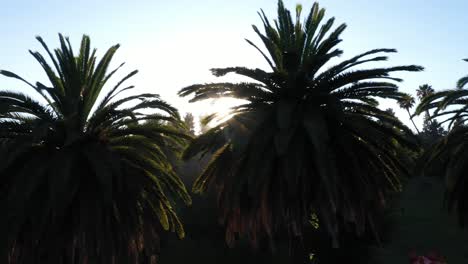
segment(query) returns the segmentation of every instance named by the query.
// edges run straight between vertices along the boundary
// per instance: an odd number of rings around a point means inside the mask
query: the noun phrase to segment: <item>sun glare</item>
[[[219,99],[214,99],[205,103],[202,107],[206,109],[201,109],[200,114],[200,119],[208,115],[216,114],[216,118],[208,125],[213,126],[229,119],[232,115],[232,107],[236,106],[242,103],[242,100],[230,98],[217,98]]]

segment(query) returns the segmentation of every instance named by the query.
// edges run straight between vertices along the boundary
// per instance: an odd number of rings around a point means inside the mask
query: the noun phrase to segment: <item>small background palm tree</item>
[[[406,110],[408,114],[409,118],[418,134],[421,133],[414,122],[412,114],[410,113],[410,109],[415,105],[415,101],[414,97],[409,94],[405,94],[405,95],[401,97],[398,101],[398,105],[401,106],[399,107]]]
[[[422,100],[428,96],[432,95],[435,92],[431,85],[426,84],[422,84],[424,85],[418,86],[420,87],[416,90],[418,99],[421,100]],[[430,114],[428,110],[426,112],[425,121],[429,119],[430,118]]]

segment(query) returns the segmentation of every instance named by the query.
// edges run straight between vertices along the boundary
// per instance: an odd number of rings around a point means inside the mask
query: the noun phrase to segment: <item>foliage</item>
[[[436,119],[426,119],[423,125],[423,129],[420,135],[420,136],[423,146],[427,147],[442,139],[447,133],[447,132]]]
[[[395,111],[391,108],[387,108],[386,110],[385,108],[385,112],[386,112],[390,115],[394,117],[396,117],[396,115]]]
[[[439,140],[447,134],[445,130],[436,119],[431,119],[431,115],[428,108],[425,112],[423,127],[423,129],[419,136],[420,136],[423,146],[427,147],[431,145]],[[435,90],[429,84],[425,84],[420,86],[417,90],[417,95],[420,100],[423,100],[430,95],[434,94]]]
[[[344,23],[333,30],[334,18],[329,19],[323,23],[325,12],[316,2],[305,20],[301,22],[302,6],[297,6],[295,20],[280,0],[278,6],[278,18],[272,23],[261,10],[260,14],[264,28],[264,34],[254,25],[254,30],[261,39],[266,49],[266,53],[248,39],[247,42],[259,51],[272,69],[268,71],[238,67],[212,69],[212,73],[217,76],[235,73],[251,78],[253,82],[196,84],[185,88],[178,93],[182,96],[193,95],[191,102],[220,97],[232,97],[245,100],[245,104],[233,108],[232,118],[214,127],[194,140],[185,153],[186,159],[198,154],[214,153],[213,158],[193,186],[194,192],[203,193],[209,189],[217,191],[221,218],[226,227],[226,239],[231,245],[239,236],[247,236],[254,245],[264,236],[272,238],[283,231],[290,237],[301,236],[312,212],[316,213],[324,231],[333,238],[333,245],[338,245],[338,231],[346,227],[359,234],[373,229],[374,213],[384,205],[388,193],[400,189],[399,176],[405,174],[405,167],[395,153],[395,142],[409,148],[415,146],[397,130],[411,134],[410,130],[395,118],[377,107],[376,98],[387,98],[399,100],[403,97],[396,84],[401,79],[390,77],[391,72],[406,71],[421,71],[422,67],[412,65],[366,69],[357,68],[368,62],[387,61],[386,53],[395,53],[395,49],[376,49],[363,53],[325,69],[329,61],[341,55],[343,51],[335,47],[341,42],[340,36],[346,27]],[[382,121],[390,123],[398,130],[381,125]]]
[[[404,109],[407,111],[409,118],[418,134],[420,134],[420,132],[415,123],[414,122],[413,117],[410,112],[410,109],[414,106],[415,102],[415,101],[414,97],[409,94],[405,94],[397,101],[400,108]]]
[[[192,136],[196,135],[195,134],[195,122],[194,117],[192,113],[186,113],[186,114],[183,119],[183,121],[187,129],[187,133]]]
[[[209,124],[212,118],[211,119],[211,115],[203,115],[199,117],[199,120],[200,134],[204,134],[205,133],[210,129],[210,125]]]
[[[104,86],[122,65],[108,73],[108,68],[119,44],[108,49],[99,61],[96,56],[96,50],[91,50],[89,37],[83,36],[78,55],[75,55],[68,39],[60,35],[60,48],[51,51],[40,37],[36,37],[49,56],[52,67],[39,52],[30,52],[42,67],[51,83],[51,88],[39,82],[33,85],[10,71],[0,71],[2,75],[23,81],[36,92],[32,96],[18,91],[0,90],[0,157],[3,161],[0,167],[0,205],[3,211],[2,226],[2,263],[129,263],[154,262],[163,230],[174,230],[180,237],[184,237],[184,230],[173,208],[174,198],[189,204],[191,200],[182,182],[174,172],[165,154],[189,137],[177,131],[181,124],[177,110],[162,100],[155,94],[146,93],[123,97],[123,92],[132,90],[133,86],[122,86],[126,80],[135,75],[137,71],[129,73],[107,92],[103,92]]]
[[[387,218],[391,223],[391,227],[385,229],[389,234],[382,247],[375,248],[374,252],[377,258],[376,263],[388,264],[403,263],[409,263],[408,258],[408,253],[414,250],[416,253],[421,254],[433,251],[437,251],[447,259],[448,263],[468,263],[468,255],[459,253],[468,251],[468,230],[460,230],[456,224],[456,216],[448,214],[444,211],[441,202],[443,201],[445,189],[444,180],[439,177],[429,177],[415,175],[404,182],[403,192],[395,196],[395,201],[391,203],[393,208]]]
[[[422,100],[428,96],[433,94],[436,91],[430,85],[426,84],[419,86],[419,87],[416,91],[417,93],[417,97],[420,99],[418,100]],[[424,122],[425,122],[424,126],[428,126],[432,124],[431,123],[427,121],[430,119],[430,114],[428,109],[424,118]],[[433,123],[432,125],[434,125]]]
[[[236,248],[229,248],[226,244],[224,237],[225,232],[218,222],[217,213],[216,197],[214,191],[202,196],[194,196],[191,207],[181,207],[177,211],[179,216],[183,219],[184,227],[187,235],[183,240],[179,240],[174,237],[169,239],[162,247],[159,259],[160,263],[165,263],[180,264],[189,262],[193,263],[216,264],[235,264],[239,263],[250,264],[264,263],[275,264],[289,263],[289,252],[286,248],[282,247],[274,253],[268,251],[268,248],[254,249],[248,247],[248,243],[242,242],[237,244]],[[203,158],[195,157],[189,160],[180,162],[176,169],[181,178],[186,185],[191,185],[198,175],[210,160],[210,155],[207,155]]]
[[[468,151],[468,127],[463,125],[468,115],[468,90],[464,89],[464,85],[466,85],[465,76],[458,83],[458,87],[454,89],[437,92],[423,99],[416,111],[416,115],[434,108],[434,113],[431,118],[438,118],[442,119],[441,124],[448,124],[449,132],[447,136],[432,147],[428,152],[426,159],[426,165],[424,169],[429,173],[434,172],[442,172],[446,179],[447,189],[447,202],[449,210],[455,210],[458,214],[460,224],[465,225],[468,221],[468,183],[466,173],[468,163],[466,159]]]
[[[409,94],[404,94],[406,95],[402,96],[398,102],[398,106],[399,104],[400,108],[405,109],[405,110],[410,109],[414,106],[415,102],[415,101],[414,97]]]
[[[416,90],[417,94],[417,97],[421,100],[428,96],[433,94],[435,91],[432,87],[431,85],[427,84],[422,84],[424,85],[420,85],[418,89]]]

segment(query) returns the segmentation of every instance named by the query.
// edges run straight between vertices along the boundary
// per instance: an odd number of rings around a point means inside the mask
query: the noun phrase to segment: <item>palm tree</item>
[[[422,85],[421,84],[417,90],[416,90],[418,98],[421,100],[426,97],[434,93],[435,92],[431,85],[425,84]]]
[[[397,177],[404,171],[398,158],[393,153],[395,140],[406,146],[411,144],[395,129],[382,125],[377,121],[385,121],[404,131],[411,133],[404,125],[386,112],[378,108],[376,98],[400,99],[403,95],[399,92],[396,84],[400,79],[390,77],[390,73],[400,71],[421,71],[422,67],[412,65],[385,68],[353,69],[367,62],[385,61],[387,57],[379,54],[397,52],[392,49],[376,49],[361,54],[325,69],[326,63],[344,53],[335,46],[341,42],[340,35],[346,27],[344,23],[331,32],[334,21],[334,17],[322,24],[325,12],[316,2],[305,20],[301,22],[301,5],[296,6],[296,21],[280,0],[278,6],[278,18],[273,25],[263,12],[259,13],[266,33],[253,26],[266,48],[267,54],[248,39],[247,42],[259,51],[271,67],[271,71],[241,67],[212,69],[212,73],[217,76],[235,73],[252,79],[253,82],[196,84],[182,89],[178,95],[185,96],[193,95],[191,102],[220,97],[232,97],[245,100],[244,104],[234,107],[232,111],[233,117],[215,126],[193,141],[184,154],[185,158],[206,153],[215,153],[212,159],[192,187],[196,193],[204,193],[209,187],[217,192],[222,220],[226,227],[226,241],[231,244],[237,235],[245,235],[255,244],[263,236],[272,237],[284,230],[290,237],[302,235],[302,231],[313,213],[317,215],[321,227],[337,241],[339,227],[344,223],[355,228],[358,233],[371,230],[373,214],[383,205],[387,192],[401,188]]]
[[[59,35],[61,47],[52,53],[41,38],[37,37],[53,63],[53,68],[39,52],[30,52],[43,68],[50,82],[50,87],[38,82],[33,85],[12,72],[0,71],[2,75],[24,81],[35,93],[30,96],[17,90],[12,91],[0,90],[0,152],[1,164],[0,205],[2,209],[2,236],[6,241],[6,245],[2,244],[2,263],[113,263],[153,263],[159,246],[160,238],[165,230],[176,231],[180,238],[184,236],[183,228],[173,208],[175,198],[189,204],[190,198],[182,182],[174,172],[166,155],[188,138],[177,129],[181,122],[176,109],[160,99],[158,95],[149,93],[123,96],[124,92],[131,90],[134,86],[122,86],[126,80],[135,75],[137,71],[129,73],[107,92],[103,92],[104,86],[122,65],[108,74],[109,63],[120,45],[112,46],[99,61],[95,55],[96,50],[90,51],[90,37],[83,36],[78,56],[74,54],[68,38]]]
[[[435,92],[431,85],[427,85],[429,84],[426,84],[419,86],[420,87],[416,90],[419,100],[423,100],[426,97],[434,93]],[[429,111],[426,111],[425,121],[430,119],[430,115]]]
[[[447,123],[450,131],[444,139],[439,141],[428,151],[425,171],[428,173],[436,173],[443,174],[446,179],[447,197],[446,201],[448,205],[449,210],[455,210],[458,215],[459,221],[462,226],[468,224],[468,205],[467,201],[468,189],[468,183],[466,175],[466,171],[468,167],[467,155],[468,151],[468,127],[461,125],[468,119],[468,90],[464,89],[467,83],[467,77],[463,77],[458,82],[457,88],[438,92],[424,98],[416,110],[416,115],[431,109],[435,109],[431,118],[442,118],[441,124]],[[456,125],[456,129],[450,129],[455,127]]]
[[[408,94],[406,94],[403,96],[397,101],[400,107],[401,108],[406,110],[408,114],[409,118],[418,134],[420,133],[419,129],[418,129],[413,120],[413,116],[411,114],[409,110],[414,106],[415,102],[415,101],[414,97]]]

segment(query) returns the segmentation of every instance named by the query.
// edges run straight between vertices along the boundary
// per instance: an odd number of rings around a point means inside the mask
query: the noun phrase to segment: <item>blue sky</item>
[[[115,43],[123,45],[115,58],[115,63],[127,62],[121,73],[123,74],[137,68],[141,72],[131,81],[142,91],[158,92],[166,100],[178,107],[181,112],[191,112],[198,115],[221,110],[231,102],[196,104],[188,104],[186,98],[177,98],[176,93],[180,88],[191,84],[217,81],[207,69],[214,67],[239,66],[267,68],[261,56],[243,40],[247,38],[259,43],[251,28],[252,24],[261,25],[256,12],[262,7],[272,19],[276,13],[276,0],[239,0],[235,1],[205,0],[194,1],[178,0],[170,1],[146,0],[54,1],[3,1],[0,11],[0,68],[13,71],[32,81],[43,81],[45,77],[27,49],[41,50],[34,37],[40,34],[52,48],[58,45],[57,32],[70,36],[73,44],[78,45],[82,34],[91,35],[92,45],[102,52]],[[339,24],[344,22],[349,26],[344,34],[341,47],[344,51],[343,59],[373,48],[396,48],[400,53],[392,55],[386,65],[419,64],[427,69],[422,73],[398,74],[406,80],[401,85],[401,90],[413,94],[419,85],[429,83],[437,90],[454,87],[456,80],[468,73],[468,64],[460,59],[468,57],[468,33],[464,30],[468,22],[468,2],[460,0],[437,1],[433,0],[373,0],[324,0],[319,3],[327,9],[327,17],[334,16]],[[28,89],[20,83],[0,77],[0,89]],[[313,2],[308,0],[285,0],[285,5],[293,10],[297,2],[304,5],[304,12],[308,11]],[[407,122],[405,113],[396,109],[400,117]],[[397,106],[385,101],[381,107]],[[227,80],[238,80],[230,76]]]

